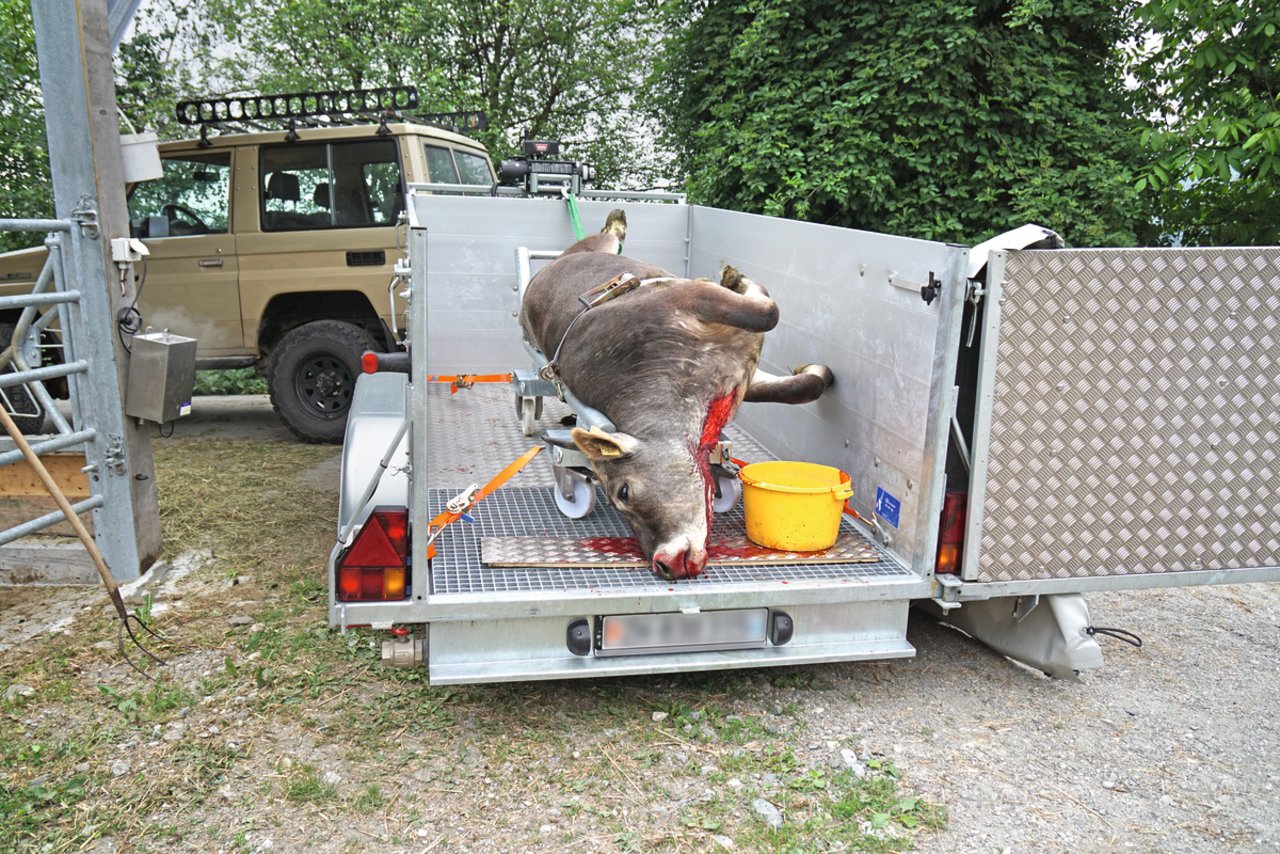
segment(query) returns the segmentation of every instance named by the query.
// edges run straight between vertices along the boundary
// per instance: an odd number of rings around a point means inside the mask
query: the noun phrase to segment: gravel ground
[[[1150,851],[1280,851],[1280,684],[1280,612],[1273,583],[1089,595],[1094,623],[1131,629],[1147,641],[1141,650],[1103,639],[1106,665],[1077,684],[1053,681],[918,613],[907,636],[919,652],[914,659],[674,677],[495,686],[414,695],[454,710],[448,722],[432,728],[433,706],[390,734],[405,750],[403,757],[367,756],[348,729],[353,715],[381,708],[403,688],[356,666],[348,684],[306,694],[294,716],[271,717],[273,661],[237,683],[225,672],[251,673],[255,659],[265,663],[283,592],[255,578],[194,573],[172,584],[168,604],[195,626],[202,617],[227,639],[178,658],[171,676],[200,702],[124,731],[100,770],[103,799],[159,785],[167,772],[185,772],[196,748],[215,746],[225,769],[201,796],[145,817],[154,826],[188,822],[182,847],[192,850],[443,851],[522,847],[531,850],[758,850],[779,845],[747,827],[767,818],[740,789],[779,804],[788,823],[803,807],[770,774],[736,777],[728,769],[741,755],[784,743],[796,756],[795,774],[838,765],[842,749],[853,747],[859,762],[888,761],[901,772],[900,786],[948,809],[948,825],[885,845],[931,852]],[[70,727],[97,684],[121,693],[138,682],[114,658],[113,645],[89,629],[84,661],[71,667],[62,703],[41,701],[58,684],[50,673],[11,657],[55,642],[48,630],[101,621],[103,608],[82,590],[0,591],[1,659],[4,689],[31,680],[37,693],[7,719],[29,733]],[[176,440],[247,436],[254,441],[281,441],[258,401],[241,418],[232,403],[183,425]],[[731,743],[683,737],[679,727],[703,728],[702,710],[660,722],[654,711],[684,705],[760,724],[768,736]],[[331,459],[299,472],[297,484],[332,502]],[[167,850],[126,836],[94,839],[87,850]],[[305,635],[323,626],[323,605],[304,598],[295,623]],[[690,827],[700,803],[724,805],[715,826]],[[0,769],[0,785],[28,785],[39,768]],[[303,783],[336,793],[328,806],[295,796]],[[378,810],[361,809],[361,787],[382,785]],[[341,646],[345,641],[319,630],[320,643]]]

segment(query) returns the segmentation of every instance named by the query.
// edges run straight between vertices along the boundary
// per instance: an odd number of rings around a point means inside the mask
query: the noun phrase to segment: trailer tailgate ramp
[[[1280,578],[1280,272],[1280,248],[1185,249],[1013,251],[993,254],[988,276],[974,446],[974,473],[964,561],[964,578],[1017,592],[1018,583],[1060,580],[1059,587],[1077,590]]]

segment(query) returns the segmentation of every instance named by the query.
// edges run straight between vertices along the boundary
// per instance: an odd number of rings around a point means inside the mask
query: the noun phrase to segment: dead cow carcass
[[[778,323],[779,309],[764,288],[727,266],[720,281],[680,278],[664,270],[619,254],[626,232],[625,214],[617,209],[610,214],[603,230],[576,243],[529,281],[520,316],[526,337],[546,355],[556,376],[581,401],[605,414],[617,428],[615,432],[574,428],[573,441],[584,452],[609,501],[629,523],[654,571],[668,579],[695,577],[705,568],[715,486],[708,453],[743,400],[804,404],[817,399],[834,380],[826,365],[803,365],[790,377],[776,377],[757,370],[764,334]]]

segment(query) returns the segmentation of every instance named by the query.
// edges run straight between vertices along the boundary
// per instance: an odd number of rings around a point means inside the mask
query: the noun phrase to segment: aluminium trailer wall
[[[943,489],[942,467],[954,401],[952,392],[967,260],[966,247],[694,206],[629,202],[584,201],[579,203],[585,228],[594,232],[614,207],[623,207],[629,219],[625,253],[683,275],[716,277],[727,262],[766,287],[780,306],[781,324],[766,336],[761,368],[783,375],[802,363],[829,363],[838,381],[821,400],[812,405],[748,404],[741,408],[736,422],[775,456],[830,464],[851,473],[855,487],[854,508],[875,523],[877,540],[921,578],[932,574]],[[467,198],[413,193],[413,224],[427,228],[426,364],[432,372],[499,372],[529,365],[520,340],[514,259],[515,248],[560,250],[574,241],[565,205],[557,199]],[[937,297],[926,303],[920,290],[932,280],[940,282]]]

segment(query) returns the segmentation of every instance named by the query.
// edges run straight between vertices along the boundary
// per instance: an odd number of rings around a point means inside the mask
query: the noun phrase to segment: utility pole
[[[81,291],[80,311],[85,335],[74,343],[77,358],[115,369],[94,371],[98,382],[77,378],[81,410],[92,412],[98,465],[89,473],[92,489],[104,496],[104,506],[94,510],[95,539],[113,572],[121,580],[136,578],[158,558],[162,547],[149,429],[125,417],[122,404],[130,358],[116,327],[116,313],[133,299],[133,281],[123,295],[110,250],[110,239],[130,236],[120,145],[106,0],[33,0],[32,5],[57,217],[74,221],[65,268],[68,281],[62,285]]]

